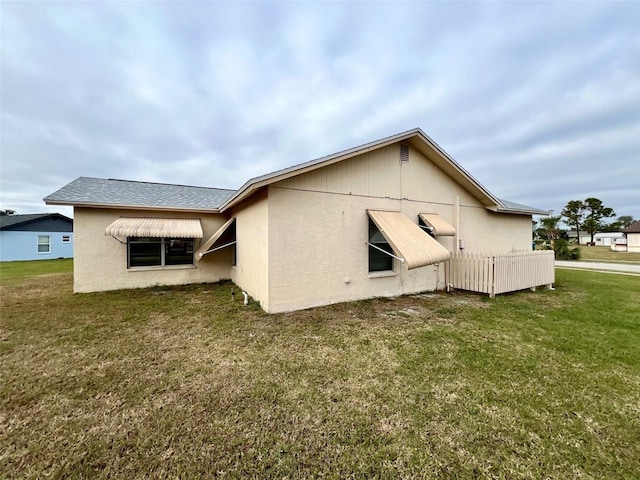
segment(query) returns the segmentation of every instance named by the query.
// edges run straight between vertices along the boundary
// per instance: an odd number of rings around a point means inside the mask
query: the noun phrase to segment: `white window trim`
[[[159,237],[161,246],[160,250],[161,256],[161,264],[157,265],[129,266],[130,260],[129,241],[127,238],[126,247],[126,271],[167,270],[175,270],[195,268],[195,246],[196,238],[183,239],[193,241],[194,245],[194,250],[192,253],[192,264],[165,265],[165,254],[166,256],[165,247],[166,241],[172,239],[168,237]]]
[[[41,255],[44,254],[50,254],[51,252],[51,236],[49,235],[38,235],[37,238],[37,254]],[[40,246],[43,245],[47,245],[49,250],[40,252]],[[40,240],[42,238],[46,238],[48,239],[47,243],[41,243]]]
[[[131,267],[127,268],[128,273],[129,272],[157,271],[174,270],[181,270],[194,269],[197,267],[194,265],[190,265],[187,264],[183,265],[179,265],[157,266],[147,266]]]
[[[382,250],[381,248],[374,244],[373,245],[367,235],[367,240],[365,243],[367,246],[367,252],[369,256],[369,250],[368,250],[370,246],[379,250],[388,255],[392,258],[391,270],[387,270],[373,271],[369,270],[370,266],[370,258],[368,255],[367,264],[368,274],[368,278],[380,278],[396,276],[398,273],[398,256]],[[372,219],[368,215],[368,221],[375,224]],[[369,230],[369,222],[367,225],[367,233]]]
[[[395,258],[394,260],[394,270],[388,270],[376,272],[371,272],[368,274],[368,278],[371,279],[393,277],[398,275],[398,273],[395,268],[396,262]]]

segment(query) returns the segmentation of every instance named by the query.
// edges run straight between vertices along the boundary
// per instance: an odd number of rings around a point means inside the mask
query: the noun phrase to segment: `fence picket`
[[[458,289],[486,293],[492,297],[498,294],[546,285],[551,286],[555,280],[554,256],[552,251],[537,251],[527,252],[521,251],[492,255],[484,254],[454,253],[447,262],[445,272],[447,283]]]

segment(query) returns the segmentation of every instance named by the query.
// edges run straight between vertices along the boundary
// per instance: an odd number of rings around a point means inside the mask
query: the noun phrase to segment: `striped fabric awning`
[[[425,223],[428,226],[433,228],[435,236],[455,236],[456,232],[455,228],[440,216],[441,215],[430,213],[420,213],[419,216]]]
[[[395,254],[403,259],[408,270],[442,262],[450,259],[450,252],[424,231],[419,226],[406,216],[399,212],[380,211],[368,210],[368,214],[392,248]]]
[[[170,238],[203,238],[203,231],[199,219],[147,218],[149,217],[121,217],[109,225],[105,230],[105,235],[117,237],[152,237],[157,238],[161,237]]]

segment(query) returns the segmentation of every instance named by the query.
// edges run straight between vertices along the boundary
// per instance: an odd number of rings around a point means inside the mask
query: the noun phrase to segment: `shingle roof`
[[[80,177],[54,193],[44,198],[45,203],[65,205],[113,207],[201,211],[216,211],[223,212],[252,194],[256,189],[282,179],[302,173],[310,169],[318,168],[382,146],[401,141],[413,141],[413,145],[436,153],[430,158],[447,174],[451,176],[466,189],[475,193],[487,209],[497,212],[519,214],[548,215],[550,212],[505,200],[499,200],[465,170],[438,145],[419,128],[410,130],[330,155],[286,168],[250,179],[237,190],[222,189],[177,185],[84,177]]]
[[[624,229],[621,231],[624,233],[640,233],[640,220],[634,222]]]
[[[85,177],[80,177],[43,199],[47,203],[74,205],[154,208],[159,209],[188,210],[216,210],[230,197],[234,194],[235,190],[156,183]]]
[[[57,217],[61,217],[67,220],[72,221],[71,219],[67,217],[57,213],[42,213],[38,214],[27,214],[5,215],[0,216],[0,229],[6,229],[22,224],[45,218],[53,216]]]
[[[549,215],[551,211],[547,211],[539,209],[522,204],[503,199],[499,199],[499,200],[505,208],[498,208],[497,211],[507,212],[514,213],[522,213],[542,215]]]

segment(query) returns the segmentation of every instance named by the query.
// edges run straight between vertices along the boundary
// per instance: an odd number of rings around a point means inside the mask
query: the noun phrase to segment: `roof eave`
[[[429,155],[420,148],[420,144],[413,144],[413,146],[419,149],[424,154],[442,170],[449,175],[454,177],[456,181],[460,184],[483,204],[487,207],[498,207],[502,206],[500,200],[495,196],[456,161],[449,154],[424,132],[419,127],[412,132],[414,133],[408,137],[414,137],[419,136],[423,142],[439,155],[434,157]]]
[[[137,210],[169,211],[204,213],[221,213],[220,208],[199,208],[177,207],[168,207],[153,205],[138,205],[116,204],[108,204],[85,202],[74,202],[59,200],[47,200],[45,197],[44,201],[46,205],[54,205],[78,207],[110,209]]]
[[[300,164],[298,168],[290,167],[270,175],[254,177],[241,186],[220,208],[220,212],[223,212],[239,203],[257,190],[270,184],[312,171],[401,141],[407,141],[413,138],[418,137],[436,153],[442,161],[435,160],[436,165],[448,174],[453,174],[460,183],[486,206],[498,208],[502,206],[498,198],[489,192],[486,188],[461,166],[435,142],[418,127],[407,131],[332,154],[313,161]],[[425,153],[418,142],[413,142],[412,145]],[[434,161],[433,156],[429,156],[430,161]]]
[[[249,180],[243,185],[220,207],[220,211],[222,212],[236,205],[249,196],[255,191],[270,184],[303,174],[347,159],[385,146],[408,138],[416,134],[421,129],[414,129],[412,130],[384,138],[376,141],[361,145],[310,161],[303,163],[298,166],[290,167],[262,176],[255,177]]]
[[[518,214],[525,215],[533,215],[548,216],[552,214],[552,211],[547,211],[535,209],[516,209],[504,207],[496,206],[487,206],[486,209],[496,213]]]

